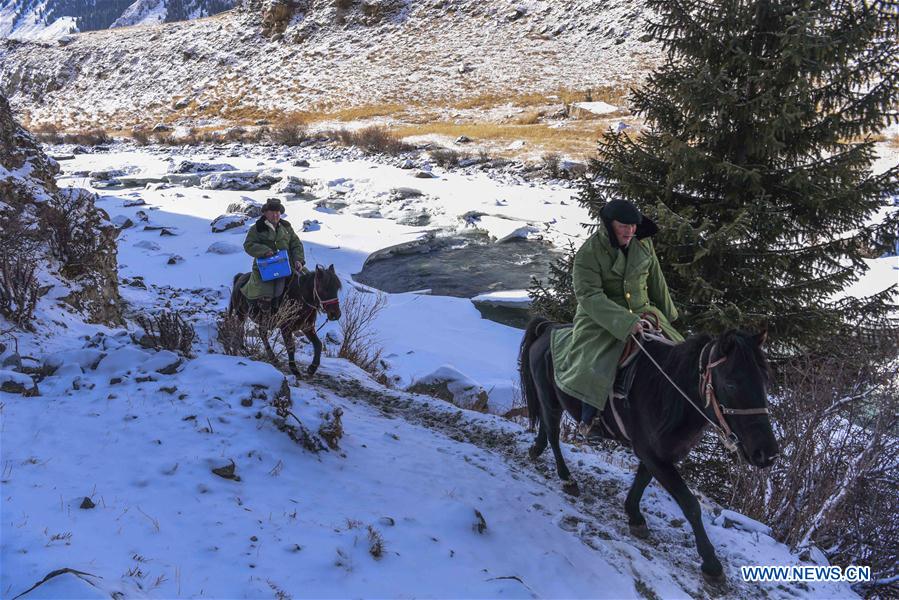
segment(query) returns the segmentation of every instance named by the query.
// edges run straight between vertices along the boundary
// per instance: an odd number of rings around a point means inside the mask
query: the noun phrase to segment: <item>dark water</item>
[[[434,240],[416,249],[408,249],[403,253],[367,261],[361,272],[353,276],[357,281],[391,293],[430,289],[432,294],[466,298],[493,291],[530,288],[532,275],[544,280],[548,276],[550,264],[562,254],[548,245],[538,241],[514,240],[500,244],[490,243],[478,238],[457,237]],[[527,321],[526,311],[493,307],[483,309],[479,308],[485,318],[522,328]]]
[[[492,291],[529,288],[532,275],[545,279],[550,265],[560,253],[542,242],[516,240],[500,244],[480,242],[462,238],[449,238],[430,243],[419,252],[390,256],[365,263],[362,271],[354,276],[357,281],[391,293],[397,293],[431,288],[433,294],[467,298]]]

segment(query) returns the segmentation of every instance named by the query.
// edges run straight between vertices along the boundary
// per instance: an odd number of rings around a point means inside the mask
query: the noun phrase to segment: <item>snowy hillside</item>
[[[634,465],[626,452],[608,454],[577,446],[563,446],[584,492],[577,500],[562,493],[548,455],[535,464],[526,458],[534,434],[497,415],[464,411],[444,401],[401,391],[412,382],[439,373],[459,373],[489,392],[488,410],[502,412],[511,405],[519,331],[482,318],[469,299],[415,293],[391,294],[375,326],[395,388],[385,388],[346,361],[326,358],[314,379],[295,381],[265,363],[214,353],[216,315],[225,307],[232,275],[250,265],[239,246],[253,220],[245,213],[270,195],[279,197],[300,234],[310,263],[335,264],[349,294],[368,289],[352,281],[370,254],[392,246],[478,229],[495,241],[512,231],[559,245],[582,236],[585,216],[562,183],[528,184],[509,171],[438,170],[421,154],[408,165],[392,160],[373,161],[348,150],[240,146],[187,150],[116,145],[110,152],[69,154],[70,148],[54,149],[62,168],[59,186],[87,186],[118,228],[119,274],[127,318],[168,307],[185,313],[201,334],[191,359],[145,349],[135,342],[137,330],[87,324],[46,297],[38,304],[36,335],[17,334],[21,366],[8,339],[2,357],[5,391],[0,392],[2,424],[1,595],[13,598],[60,569],[69,569],[38,586],[28,597],[301,597],[635,597],[846,598],[854,595],[844,584],[764,585],[742,583],[739,566],[800,563],[799,559],[765,533],[768,528],[704,502],[707,530],[726,567],[727,589],[709,588],[702,582],[692,536],[676,504],[654,483],[642,502],[653,535],[645,542],[629,535],[622,508]],[[292,432],[305,443],[294,442],[270,402],[288,396],[306,433]],[[321,335],[337,334],[337,326],[329,323]],[[309,361],[308,345],[299,360]]]
[[[452,103],[464,98],[607,88],[638,81],[657,58],[657,49],[644,39],[645,7],[625,0],[531,0],[512,5],[504,0],[399,0],[290,3],[251,0],[241,8],[209,18],[163,25],[89,32],[66,40],[63,45],[5,42],[0,46],[0,90],[34,123],[55,123],[65,127],[127,127],[185,120],[198,125],[225,120],[252,124],[257,119],[277,120],[287,110],[333,110],[356,106],[395,105],[434,109],[424,113],[431,119],[454,118]],[[155,11],[153,0],[139,0],[144,15]]]
[[[73,33],[133,25],[176,21],[209,16],[234,7],[234,0],[9,0],[0,0],[0,37],[36,41],[53,41]]]

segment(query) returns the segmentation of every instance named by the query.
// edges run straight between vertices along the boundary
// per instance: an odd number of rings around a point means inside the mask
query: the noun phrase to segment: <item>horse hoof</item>
[[[629,528],[631,535],[637,538],[647,540],[650,536],[650,531],[646,524],[644,523],[639,525],[629,524]]]
[[[702,570],[702,575],[705,583],[715,587],[723,587],[726,583],[726,578],[720,563],[717,568],[713,567],[707,571],[704,567]]]
[[[535,444],[528,449],[528,455],[531,460],[537,460],[542,453],[542,451]]]
[[[573,480],[568,480],[563,482],[562,489],[564,493],[577,497],[581,494],[577,483]]]
[[[310,365],[307,369],[307,375],[310,376],[314,376],[318,369],[318,366],[314,365]]]
[[[290,365],[289,368],[290,372],[297,378],[301,378],[301,373],[299,369],[294,365]]]

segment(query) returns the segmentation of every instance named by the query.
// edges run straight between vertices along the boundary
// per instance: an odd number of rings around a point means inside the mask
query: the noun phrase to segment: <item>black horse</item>
[[[277,319],[288,356],[290,371],[299,378],[300,374],[295,361],[296,346],[293,333],[301,331],[313,345],[314,357],[307,370],[308,375],[314,375],[320,364],[322,344],[315,328],[318,312],[324,312],[329,320],[334,321],[341,317],[338,294],[342,284],[332,264],[327,269],[317,265],[315,271],[302,274],[293,273],[286,283],[281,308],[285,309],[291,301],[296,303],[297,309],[288,313],[286,318]],[[238,317],[242,323],[247,317],[263,327],[272,317],[260,311],[247,300],[241,289],[250,277],[250,273],[239,273],[234,276],[228,311],[229,315]],[[270,357],[274,356],[268,338],[268,332],[262,332],[261,336],[266,350]]]
[[[753,465],[764,468],[772,464],[779,451],[768,415],[766,387],[769,382],[769,366],[762,350],[765,334],[753,335],[732,329],[718,337],[696,335],[677,345],[643,339],[643,348],[634,359],[636,374],[627,399],[609,400],[600,416],[600,422],[593,427],[601,436],[629,444],[640,463],[625,502],[625,510],[632,533],[642,539],[650,535],[639,505],[646,487],[654,477],[674,498],[693,529],[704,575],[711,580],[721,580],[724,572],[702,524],[700,506],[675,466],[699,440],[706,425],[712,423],[731,447],[736,446],[743,458]],[[582,403],[559,389],[555,384],[550,342],[551,330],[558,327],[571,327],[536,318],[529,323],[521,345],[519,368],[532,428],[539,423],[537,438],[529,453],[532,459],[539,457],[549,444],[554,453],[557,470],[566,492],[577,495],[578,488],[564,462],[559,443],[560,425],[563,409],[579,420]],[[690,398],[691,406],[662,371]]]

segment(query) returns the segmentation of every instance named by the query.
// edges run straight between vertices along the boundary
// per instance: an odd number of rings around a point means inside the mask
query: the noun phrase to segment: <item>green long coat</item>
[[[243,246],[245,251],[255,259],[266,256],[269,252],[276,252],[280,250],[288,250],[292,271],[296,262],[305,262],[303,246],[289,222],[281,219],[275,231],[265,223],[265,218],[261,217],[248,232]],[[274,281],[262,281],[258,267],[254,259],[251,274],[248,282],[240,289],[249,300],[255,300],[261,297],[271,298],[274,293]]]
[[[572,327],[554,330],[552,334],[552,353],[556,385],[569,395],[602,409],[610,393],[627,337],[642,313],[650,311],[658,315],[663,330],[672,340],[683,341],[682,337],[671,325],[677,315],[650,238],[632,239],[627,254],[611,246],[606,228],[601,228],[584,243],[576,254],[573,267],[573,283],[578,304]]]

